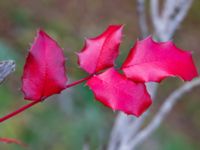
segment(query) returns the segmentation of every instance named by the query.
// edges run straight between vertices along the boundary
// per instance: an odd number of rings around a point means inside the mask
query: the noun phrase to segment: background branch
[[[0,85],[2,83],[7,76],[15,70],[15,65],[14,61],[10,60],[6,60],[4,61],[0,61]]]
[[[151,11],[151,16],[152,22],[154,26],[154,29],[160,28],[160,23],[161,25],[160,21],[161,21],[159,14],[159,5],[158,0],[152,0],[150,1]]]
[[[164,102],[161,107],[157,114],[156,114],[152,120],[148,125],[148,126],[138,133],[132,141],[133,142],[129,145],[130,149],[134,149],[135,147],[141,143],[147,138],[159,127],[162,122],[170,112],[174,106],[182,96],[188,92],[189,92],[194,88],[198,86],[200,86],[200,78],[197,78],[192,81],[186,83],[182,86],[176,90],[171,94],[169,96]]]
[[[142,38],[145,38],[148,34],[148,28],[146,19],[145,6],[145,1],[147,0],[137,0],[137,10],[138,18],[138,22],[140,29]]]
[[[165,0],[164,7],[163,11],[161,11],[161,15],[159,15],[159,5],[158,0],[151,0],[151,10],[150,8],[151,14],[151,21],[152,21],[156,38],[159,41],[166,41],[170,39],[174,34],[176,30],[186,15],[192,3],[192,0]],[[138,146],[145,137],[143,137],[144,131],[139,132],[149,112],[147,112],[137,119],[132,116],[128,116],[122,113],[118,114],[115,121],[108,146],[108,150],[131,150]],[[140,30],[141,30],[142,37],[146,37],[148,33],[148,26],[146,20],[145,4],[145,0],[137,0],[137,10]],[[147,86],[148,91],[153,99],[155,99],[155,97],[158,85],[154,83],[149,83],[145,85]],[[169,97],[160,110],[160,111],[167,106]],[[183,88],[183,89],[187,88],[189,83],[187,83],[182,87],[178,91]],[[154,130],[159,126],[161,122],[164,118],[157,124],[157,126]],[[195,87],[196,80],[192,83]],[[152,120],[151,124],[157,120]],[[156,114],[155,118],[159,117]],[[148,134],[150,134],[154,131],[149,132]],[[176,11],[178,7],[179,11]],[[138,139],[142,139],[139,142]],[[185,92],[185,90],[182,91]]]

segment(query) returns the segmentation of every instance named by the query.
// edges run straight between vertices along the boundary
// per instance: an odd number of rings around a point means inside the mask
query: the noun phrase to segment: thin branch
[[[26,104],[14,111],[0,118],[0,123],[1,123],[13,117],[26,110],[39,103],[40,102],[42,102],[42,100],[36,100],[31,102],[27,104]],[[88,76],[84,78],[74,82],[70,84],[66,85],[65,89],[66,87],[66,89],[77,85],[87,80],[93,76],[91,75]]]
[[[161,41],[166,41],[170,39],[174,34],[177,29],[187,14],[190,7],[191,7],[193,0],[167,0],[165,1],[164,10],[162,11],[162,15],[160,19],[159,25],[155,28],[156,36],[158,36]]]
[[[82,150],[90,150],[90,147],[88,143],[84,143],[83,148]]]
[[[0,61],[0,85],[6,77],[15,70],[15,65],[14,61],[10,60],[5,60],[7,61]]]
[[[138,131],[143,123],[145,119],[148,115],[148,112],[147,112],[137,119],[135,117],[129,116],[126,115],[120,112],[117,116],[111,132],[111,135],[108,147],[108,150],[118,150],[116,149],[122,150],[121,146],[122,147],[124,147],[129,141]],[[146,21],[145,6],[145,0],[137,0],[137,11],[139,19],[139,25],[141,32],[142,37],[144,38],[148,34],[148,30]],[[147,86],[147,89],[153,98],[154,98],[157,87],[157,84],[151,83],[149,85],[149,83],[145,86]]]
[[[79,80],[69,84],[67,84],[65,88],[66,88],[66,89],[81,83],[85,81],[86,81],[91,78],[94,74],[92,74],[88,76]]]
[[[150,4],[151,6],[151,16],[154,27],[154,29],[155,29],[159,28],[160,24],[159,8],[159,5],[158,0],[151,0]]]
[[[129,144],[133,139],[141,128],[141,127],[145,120],[148,117],[149,113],[149,109],[148,111],[144,113],[141,117],[134,120],[128,124],[129,123],[124,122],[124,126],[125,130],[123,131],[123,135],[124,135],[122,139],[121,137],[121,144],[120,142],[119,150],[123,150],[127,149],[129,150]],[[157,83],[149,82],[150,83],[146,83],[147,91],[149,92],[152,99],[155,99],[155,97],[158,85]]]
[[[149,124],[148,126],[138,133],[132,141],[132,142],[129,146],[130,149],[134,149],[135,147],[141,143],[153,133],[160,125],[166,117],[170,112],[171,110],[181,97],[188,92],[189,92],[195,87],[200,86],[200,78],[197,78],[192,81],[186,83],[178,89],[173,92],[164,102],[158,112]]]
[[[155,36],[157,37],[159,41],[166,41],[170,39],[173,35],[178,26],[181,22],[184,19],[185,15],[182,15],[182,20],[180,19],[175,19],[177,13],[175,10],[178,4],[184,4],[179,2],[184,0],[166,0],[165,4],[164,9],[161,14],[163,15],[161,17],[159,14],[159,7],[158,0],[151,0],[151,19],[153,23],[154,27]],[[148,114],[148,112],[145,113],[145,114],[138,119],[133,118],[135,117],[130,118],[125,115],[121,113],[118,114],[111,133],[111,137],[109,143],[108,150],[131,150],[131,143],[133,143],[135,139],[134,137],[138,136],[137,132],[138,133],[144,121]],[[148,83],[147,87],[148,91],[151,95],[155,96],[157,87],[157,85],[153,85],[152,83]],[[142,8],[137,8],[138,10],[139,20],[140,24],[145,20],[145,14],[143,14],[139,15],[139,13],[144,13],[146,12],[142,9],[146,8],[143,5]],[[143,34],[146,33],[146,29],[144,28],[140,25],[142,35]],[[137,7],[139,7],[139,4],[143,3],[144,5],[144,0],[137,0],[138,2]],[[172,20],[173,17],[171,17],[174,13],[175,12],[176,12],[175,16],[174,17],[174,23]],[[174,30],[170,29],[170,33],[169,31],[169,27],[174,28]],[[188,10],[184,9],[185,10],[186,10],[185,14],[186,14]],[[191,0],[186,0],[189,1],[193,1]],[[180,22],[178,21],[176,20],[180,20]],[[178,24],[175,22],[179,22]],[[183,9],[182,6],[181,9]],[[179,13],[181,12],[180,10]]]
[[[121,112],[117,114],[116,120],[113,126],[113,130],[112,130],[110,139],[108,147],[108,150],[124,150],[124,147],[126,147],[129,145],[130,139],[132,142],[132,138],[136,135],[144,121],[148,115],[149,111],[146,112],[146,113],[141,116],[141,117],[136,119],[136,118],[132,116],[128,116],[125,114]],[[153,100],[155,97],[156,91],[158,83],[147,83],[146,85],[149,92]]]
[[[162,14],[162,21],[165,25],[168,20],[169,20],[170,16],[172,16],[174,12],[176,6],[177,0],[165,0],[164,6],[161,16]]]
[[[175,31],[183,20],[187,14],[188,11],[191,6],[193,1],[191,0],[180,0],[180,1],[177,5],[175,9],[176,10],[175,14],[176,13],[172,19],[171,18],[171,23],[168,25],[170,25],[169,28],[170,30],[168,31],[172,33],[168,33],[171,34],[175,32]]]
[[[0,142],[8,144],[15,144],[19,145],[24,148],[28,148],[27,144],[26,144],[21,141],[16,139],[10,138],[1,137],[0,140]]]
[[[141,32],[142,38],[145,38],[148,34],[148,28],[146,20],[145,5],[145,1],[147,0],[137,0],[137,7],[138,21],[139,27]]]
[[[111,132],[111,136],[109,141],[108,150],[117,150],[122,138],[124,135],[124,133],[123,133],[126,129],[126,127],[130,124],[128,123],[132,121],[130,120],[135,120],[135,118],[130,116],[128,116],[123,113],[119,112],[114,123],[113,128]]]
[[[18,109],[8,114],[1,118],[0,119],[0,123],[1,123],[17,115],[22,112],[35,105],[40,102],[42,101],[40,100],[38,101],[34,101],[30,103],[26,104]]]

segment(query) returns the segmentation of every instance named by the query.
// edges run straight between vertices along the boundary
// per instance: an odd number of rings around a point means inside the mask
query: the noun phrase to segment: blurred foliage
[[[79,79],[87,75],[78,67],[75,53],[81,49],[84,43],[84,37],[93,37],[99,34],[110,24],[125,24],[125,35],[121,47],[121,54],[117,61],[117,66],[120,66],[137,37],[140,35],[137,23],[137,16],[134,1],[130,0],[123,1],[119,0],[82,0],[42,0],[38,1],[24,0],[0,0],[0,59],[15,59],[17,66],[16,72],[11,75],[0,87],[0,112],[1,116],[11,111],[16,109],[26,102],[23,97],[20,91],[21,82],[20,80],[27,52],[38,28],[42,28],[54,38],[55,38],[64,50],[67,61],[66,65],[68,75],[71,80]],[[46,149],[53,150],[81,150],[84,144],[89,144],[92,150],[105,149],[116,113],[113,112],[98,102],[94,100],[92,92],[82,84],[70,90],[66,90],[62,95],[51,97],[40,105],[36,106],[17,116],[1,124],[0,136],[3,137],[17,138],[28,144],[30,150],[42,150]],[[198,99],[199,88],[186,96],[176,107],[164,123],[165,124],[152,138],[159,142],[155,143],[163,150],[199,150],[200,128],[199,110],[200,102]],[[195,0],[192,8],[188,16],[173,38],[179,47],[191,50],[195,53],[194,57],[199,69],[200,63],[199,59],[200,53],[199,47],[200,23],[200,15],[199,13],[200,5],[199,1]],[[169,79],[162,82],[157,97],[157,101],[152,108],[155,112],[158,109],[164,98],[174,89],[182,84],[181,80]],[[0,143],[0,149],[5,150],[21,150],[22,148],[17,145],[9,145]]]

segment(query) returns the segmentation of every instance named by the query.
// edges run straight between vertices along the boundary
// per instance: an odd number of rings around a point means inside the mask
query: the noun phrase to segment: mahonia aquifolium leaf
[[[65,58],[62,50],[56,42],[55,40],[54,40],[43,31],[39,30],[37,34],[37,36],[29,52],[24,68],[24,72],[22,78],[22,90],[25,96],[25,99],[30,100],[43,100],[49,96],[53,95],[54,94],[59,93],[65,88],[67,80],[65,69]]]

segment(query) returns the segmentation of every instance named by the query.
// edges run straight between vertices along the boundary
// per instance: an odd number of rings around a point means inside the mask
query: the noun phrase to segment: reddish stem
[[[0,138],[0,142],[11,144],[9,143],[13,144],[11,143],[17,144],[25,148],[27,148],[27,145],[19,140],[11,138]]]
[[[11,118],[16,115],[20,113],[21,112],[22,112],[36,104],[42,101],[39,101],[41,100],[37,101],[34,101],[30,103],[26,104],[13,112],[8,114],[5,116],[1,118],[0,119],[0,123],[10,118]]]
[[[40,100],[36,100],[38,101],[33,101],[27,104],[26,104],[18,109],[8,114],[1,118],[0,119],[0,123],[1,123],[10,118],[11,118],[24,111],[38,103],[42,101]],[[92,77],[94,75],[89,75],[91,76],[88,76],[84,78],[74,82],[70,84],[66,85],[66,89],[72,87],[85,81]]]
[[[72,87],[85,81],[89,79],[93,76],[93,75],[94,74],[90,75],[84,78],[74,82],[70,84],[66,85],[66,89]]]

